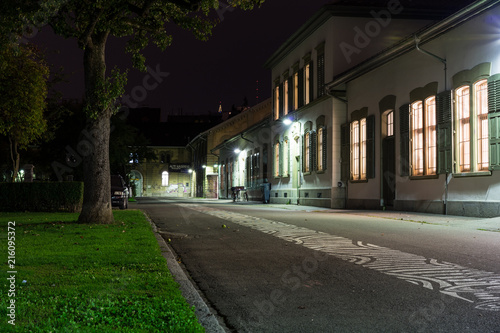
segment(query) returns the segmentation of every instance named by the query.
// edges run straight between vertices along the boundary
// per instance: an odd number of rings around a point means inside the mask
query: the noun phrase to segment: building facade
[[[327,86],[332,94],[341,89],[346,90],[347,120],[342,127],[341,144],[343,167],[343,180],[347,185],[347,208],[377,209],[384,208],[459,215],[488,217],[500,215],[500,160],[499,141],[500,97],[498,93],[500,74],[499,47],[500,9],[497,1],[478,1],[429,27],[414,33],[391,47],[334,78]]]
[[[191,176],[189,173],[191,166],[191,152],[185,147],[150,146],[150,148],[156,156],[156,159],[146,159],[142,161],[137,161],[136,166],[129,174],[132,191],[133,196],[141,197],[160,196],[186,197],[190,195],[191,191]]]
[[[402,38],[407,34],[429,23],[429,16],[424,16],[409,9],[404,11],[399,2],[389,1],[387,7],[376,10],[372,8],[329,5],[323,8],[285,42],[267,61],[266,67],[271,69],[273,82],[272,90],[273,102],[270,149],[272,156],[272,167],[270,179],[272,183],[271,203],[300,204],[336,208],[346,207],[346,186],[341,177],[341,125],[345,123],[347,118],[347,106],[344,87],[333,89],[327,95],[325,87],[326,82],[330,82],[334,76],[345,71],[389,46],[392,40]]]
[[[230,188],[234,186],[247,186],[246,181],[245,170],[246,156],[243,164],[237,164],[238,159],[234,159],[234,151],[237,145],[240,147],[241,151],[248,152],[247,145],[251,140],[245,140],[244,135],[250,128],[267,121],[271,112],[271,100],[268,99],[250,108],[246,108],[242,111],[219,124],[200,134],[196,137],[188,144],[188,148],[192,150],[193,157],[192,164],[192,180],[195,190],[192,195],[196,197],[214,198],[231,198]],[[255,142],[263,142],[265,137],[260,136]],[[235,141],[241,139],[245,144],[239,144]],[[239,165],[237,170],[234,165]],[[230,153],[227,151],[231,148]],[[235,144],[235,148],[231,147]]]

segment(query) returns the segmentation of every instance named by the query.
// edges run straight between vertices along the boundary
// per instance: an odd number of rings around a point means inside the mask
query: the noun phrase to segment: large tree
[[[146,70],[145,61],[141,51],[152,42],[163,50],[173,42],[168,28],[173,24],[192,31],[199,40],[206,40],[217,22],[209,16],[211,11],[228,6],[252,9],[255,5],[259,5],[265,0],[229,0],[225,3],[212,0],[64,0],[33,1],[3,0],[0,8],[5,13],[4,26],[12,27],[20,22],[34,21],[35,25],[45,22],[49,23],[57,34],[75,39],[84,52],[83,64],[85,85],[84,106],[87,118],[87,133],[91,135],[92,147],[86,151],[83,164],[85,189],[83,207],[78,221],[89,223],[113,223],[110,199],[110,177],[109,154],[110,118],[117,110],[115,104],[116,98],[122,94],[125,81],[125,75],[116,71],[110,73],[106,71],[105,47],[110,36],[129,37],[126,51],[131,54],[134,66],[141,70]],[[27,32],[23,25],[18,31]]]
[[[10,150],[10,156],[12,163],[12,174],[11,181],[15,183],[20,165],[20,149],[26,149],[28,145],[41,138],[47,127],[43,112],[46,108],[47,84],[49,73],[48,67],[38,52],[33,46],[27,45],[20,47],[15,47],[11,44],[6,44],[0,50],[0,135],[4,135],[8,138]]]

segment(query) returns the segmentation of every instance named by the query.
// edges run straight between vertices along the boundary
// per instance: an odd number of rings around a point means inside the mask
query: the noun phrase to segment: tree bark
[[[88,117],[86,129],[82,134],[77,147],[83,158],[83,164],[84,194],[82,210],[78,221],[82,223],[92,223],[109,224],[114,222],[112,211],[111,202],[110,170],[109,155],[110,123],[111,111],[107,109],[98,109],[99,101],[98,93],[99,85],[105,78],[106,65],[105,60],[105,49],[108,33],[100,33],[89,38],[88,42],[84,51],[85,100],[86,109],[96,113],[97,117]]]
[[[13,174],[11,180],[13,182],[15,182],[17,178],[19,170],[20,159],[20,155],[17,148],[17,141],[12,139],[9,135],[10,150],[11,154],[11,158],[13,165]]]

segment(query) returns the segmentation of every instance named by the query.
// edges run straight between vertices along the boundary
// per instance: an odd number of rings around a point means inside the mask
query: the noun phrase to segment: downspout
[[[444,89],[446,92],[447,88],[447,63],[446,59],[440,57],[432,53],[422,49],[419,47],[420,39],[416,34],[415,37],[415,46],[418,51],[422,53],[432,57],[444,64]]]
[[[416,34],[415,36],[415,44],[416,50],[424,54],[434,58],[444,64],[444,89],[446,92],[447,88],[447,63],[446,59],[440,57],[432,53],[425,50],[422,50],[419,46],[420,40]],[[444,215],[447,215],[448,211],[447,209],[448,193],[448,186],[450,178],[448,172],[446,172],[445,175],[445,188],[444,209]]]
[[[326,88],[325,87],[326,93],[326,94],[342,102],[346,105],[345,113],[346,121],[347,123],[348,115],[348,104],[347,97],[346,95],[346,99],[343,99],[337,96],[336,96],[330,92],[330,89]],[[349,179],[347,179],[345,183],[345,188],[344,203],[344,207],[347,208],[348,196],[348,187]],[[341,91],[335,90],[331,90],[334,92],[339,92]],[[346,90],[342,91],[340,92],[346,92]],[[332,165],[333,163],[333,158],[332,160]]]

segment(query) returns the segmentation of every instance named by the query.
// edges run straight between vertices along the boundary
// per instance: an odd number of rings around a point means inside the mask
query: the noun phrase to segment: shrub
[[[0,183],[0,211],[10,211],[53,212],[58,211],[77,212],[81,210],[83,198],[83,182],[34,182],[32,183]]]

